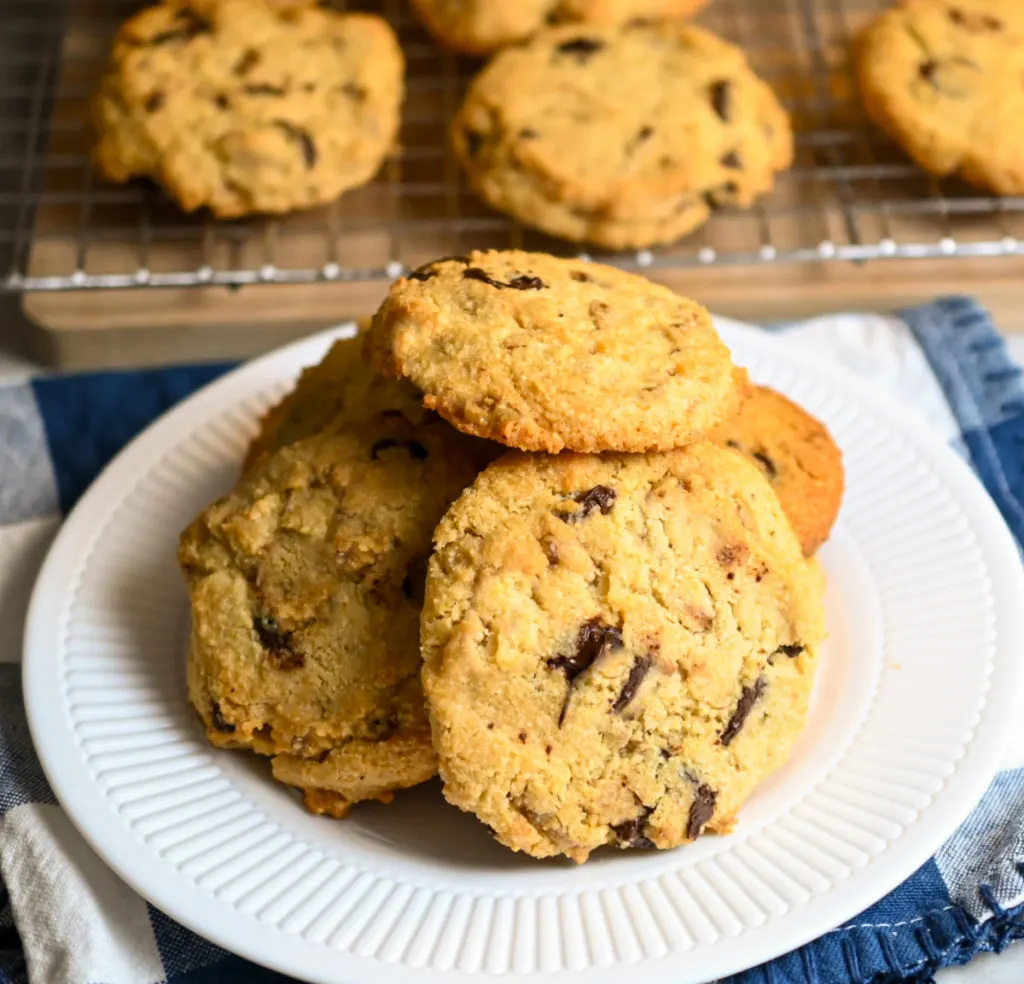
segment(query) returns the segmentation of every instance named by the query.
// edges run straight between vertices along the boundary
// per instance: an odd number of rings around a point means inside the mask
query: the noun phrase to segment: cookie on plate
[[[390,800],[393,791],[429,779],[437,769],[420,687],[419,616],[432,531],[451,501],[471,482],[478,469],[463,437],[434,415],[419,425],[386,411],[371,419],[288,446],[259,462],[230,494],[209,507],[182,535],[178,557],[189,586],[193,623],[188,669],[189,694],[213,745],[250,748],[273,758],[274,777],[306,790],[309,808],[342,817],[353,803],[367,799]]]
[[[720,205],[746,207],[772,188],[776,173],[790,166],[794,149],[789,118],[770,88],[752,72],[741,50],[703,29],[680,22],[634,22],[618,29],[575,25],[542,31],[526,44],[499,52],[473,81],[451,126],[455,153],[476,192],[493,207],[551,235],[617,250],[669,243],[701,226]]]
[[[746,394],[746,374],[735,367],[705,308],[641,277],[599,264],[517,251],[488,251],[436,261],[397,281],[371,323],[369,341],[371,353],[384,374],[409,379],[424,396],[424,402],[463,431],[526,450],[638,451],[679,447],[733,414]]]
[[[511,44],[520,43],[548,23],[564,21],[605,25],[618,25],[634,19],[679,18],[695,14],[708,0],[517,0],[513,3],[497,3],[492,0],[411,0],[425,26],[440,44],[455,51],[473,55],[485,55]]]
[[[754,465],[730,450],[704,442],[683,450],[650,455],[548,456],[509,453],[488,468],[448,512],[436,531],[422,618],[423,679],[446,799],[490,825],[500,843],[537,857],[564,854],[580,862],[600,846],[672,848],[707,831],[727,832],[752,789],[787,758],[803,725],[823,631],[821,578],[806,559],[767,481]]]
[[[403,91],[403,58],[393,31],[381,17],[342,13],[311,5],[283,8],[267,0],[198,0],[192,5],[170,1],[140,11],[118,30],[106,70],[93,101],[93,117],[98,137],[93,156],[99,171],[113,182],[151,176],[188,212],[205,206],[221,217],[284,212],[327,202],[372,178],[395,140]]]
[[[842,454],[826,427],[810,413],[774,390],[758,386],[736,415],[709,435],[709,439],[741,451],[757,463],[772,485],[806,555],[812,555],[827,539],[835,522],[841,504],[844,488],[844,472]]]
[[[907,0],[881,14],[862,34],[858,48],[858,76],[866,112],[925,170],[938,176],[957,175],[974,184],[1004,195],[1024,195],[1024,131],[1019,123],[1024,113],[1024,6],[1014,0]]]

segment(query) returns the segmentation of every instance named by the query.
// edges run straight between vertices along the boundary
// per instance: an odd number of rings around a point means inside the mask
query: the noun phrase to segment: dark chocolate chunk
[[[688,839],[694,840],[702,833],[704,828],[713,816],[717,795],[716,790],[702,783],[696,786],[689,814],[686,834]]]
[[[482,269],[475,267],[469,267],[462,273],[463,279],[470,279],[479,281],[500,289],[505,288],[519,290],[538,290],[543,289],[547,286],[540,278],[526,275],[519,275],[506,282],[493,279]]]
[[[278,669],[289,670],[301,668],[304,664],[304,655],[293,648],[291,642],[292,633],[282,629],[274,617],[266,613],[254,614],[253,626],[260,643],[267,652],[272,664]]]
[[[289,122],[281,120],[277,120],[273,122],[291,139],[300,145],[307,169],[313,168],[316,163],[317,157],[316,147],[312,137],[306,130]]]
[[[344,83],[341,87],[341,91],[357,102],[364,102],[368,93],[365,87],[351,81]]]
[[[636,657],[627,679],[619,695],[612,705],[613,712],[620,714],[635,697],[638,689],[653,665],[653,659],[649,653]]]
[[[243,92],[249,95],[256,96],[275,96],[280,97],[286,94],[283,88],[269,84],[262,83],[247,85],[243,87]]]
[[[572,271],[570,275],[572,280],[581,283],[589,283],[593,282],[592,278],[586,273],[582,271]]]
[[[599,39],[584,37],[578,37],[562,42],[556,50],[561,54],[568,54],[575,55],[582,61],[587,59],[604,47],[604,42]]]
[[[260,62],[261,56],[257,50],[250,48],[245,50],[232,70],[233,74],[237,76],[243,76]]]
[[[609,649],[617,649],[623,646],[621,629],[603,624],[598,616],[580,626],[577,637],[575,652],[568,655],[560,655],[547,660],[547,665],[552,668],[562,669],[571,683]]]
[[[805,647],[803,645],[795,644],[786,644],[778,647],[775,651],[775,653],[780,653],[790,658],[794,658],[798,656],[803,652]]]
[[[406,279],[418,281],[427,281],[432,279],[438,275],[437,267],[441,264],[447,262],[458,262],[468,265],[469,261],[467,257],[463,256],[447,256],[432,261],[414,270],[407,275]]]
[[[518,735],[519,742],[525,744],[527,740],[527,733],[521,730]]]
[[[222,93],[218,93],[214,99],[215,105],[222,110],[227,110],[229,107],[229,100],[226,94]]]
[[[736,441],[731,439],[726,441],[727,446],[734,449],[738,449],[742,446]]]
[[[425,593],[425,585],[427,574],[428,560],[425,556],[414,560],[408,566],[405,578],[403,579],[402,588],[405,597],[419,605],[423,604]]]
[[[742,164],[738,152],[734,151],[727,152],[720,160],[720,162],[723,167],[733,169],[742,169]]]
[[[933,82],[935,73],[938,67],[938,62],[933,59],[928,60],[919,66],[918,73],[921,78],[926,81]]]
[[[646,819],[653,813],[653,808],[644,807],[640,815],[635,818],[610,826],[616,837],[619,845],[635,848],[648,849],[654,848],[655,844],[644,835]]]
[[[737,183],[733,181],[727,181],[716,187],[708,189],[704,193],[704,199],[709,208],[716,209],[732,203],[739,190]]]
[[[144,108],[147,113],[151,113],[160,109],[165,104],[165,95],[162,91],[158,90],[151,94],[146,100],[144,104]]]
[[[728,746],[739,733],[755,704],[765,691],[765,680],[759,676],[753,685],[743,687],[735,709],[719,739],[721,745]]]
[[[732,82],[723,79],[713,82],[710,87],[710,98],[713,109],[723,122],[729,122],[732,114]]]
[[[213,701],[211,709],[212,726],[216,730],[223,733],[234,733],[237,727],[224,717],[219,704]]]
[[[595,509],[599,509],[603,515],[607,515],[612,509],[617,496],[615,490],[604,486],[599,485],[573,496],[574,500],[583,508],[573,512],[557,512],[556,515],[565,522],[572,524],[587,518]]]
[[[180,8],[174,17],[180,22],[180,25],[158,33],[149,38],[148,43],[152,45],[160,45],[177,41],[188,41],[200,35],[210,32],[211,26],[208,21],[187,8]]]
[[[484,135],[476,131],[466,129],[464,133],[467,149],[470,156],[476,156],[483,146],[485,140]]]
[[[778,470],[776,465],[772,458],[763,452],[753,452],[752,457],[762,465],[766,472],[768,477],[773,480],[778,476]]]
[[[388,450],[398,448],[406,448],[411,457],[418,460],[426,460],[429,456],[427,449],[419,442],[415,440],[402,441],[393,439],[383,439],[376,442],[371,449],[371,460],[378,460],[381,453]]]

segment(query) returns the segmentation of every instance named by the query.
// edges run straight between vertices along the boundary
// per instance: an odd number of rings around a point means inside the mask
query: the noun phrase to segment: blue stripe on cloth
[[[21,939],[14,921],[12,909],[8,893],[2,884],[0,884],[0,984],[27,984],[27,969]]]
[[[56,800],[44,776],[30,738],[22,693],[20,664],[0,664],[0,817],[16,807],[31,803],[55,804]]]
[[[899,313],[924,351],[958,421],[973,466],[1002,513],[1019,543],[1024,543],[1024,384],[1020,367],[1013,362],[1004,341],[983,309],[966,297],[943,298],[930,305]]]
[[[230,366],[220,364],[131,372],[82,374],[68,377],[34,379],[31,384],[43,419],[58,489],[61,511],[67,513],[101,469],[131,439],[169,408],[224,372]]]
[[[47,449],[44,427],[36,401],[29,384],[0,386],[0,524],[10,524],[40,517],[56,515],[58,508],[55,479]]]

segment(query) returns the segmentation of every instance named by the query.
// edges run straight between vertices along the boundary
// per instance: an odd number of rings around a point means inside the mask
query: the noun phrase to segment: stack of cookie
[[[436,261],[395,283],[365,337],[340,342],[265,419],[237,489],[205,511],[183,535],[179,554],[193,601],[189,693],[214,745],[249,748],[272,757],[275,778],[303,789],[310,809],[340,816],[361,799],[383,799],[440,771],[448,801],[479,816],[501,843],[538,857],[563,854],[581,862],[599,846],[672,848],[707,831],[727,831],[752,788],[787,758],[805,716],[823,629],[821,573],[808,557],[829,533],[842,493],[842,459],[821,424],[776,393],[752,389],[700,306],[642,278],[599,265],[519,252],[486,252]]]

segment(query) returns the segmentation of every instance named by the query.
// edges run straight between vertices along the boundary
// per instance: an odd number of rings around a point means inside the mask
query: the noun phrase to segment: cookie
[[[260,461],[231,493],[207,509],[182,535],[178,557],[189,586],[193,623],[188,668],[189,695],[214,745],[250,749],[273,758],[273,774],[281,781],[307,789],[309,808],[339,816],[363,799],[389,800],[393,791],[431,778],[436,768],[422,696],[418,631],[423,582],[433,529],[452,500],[470,483],[478,470],[463,437],[434,415],[415,426],[399,413],[383,412],[371,419],[288,446]]]
[[[1019,124],[1024,112],[1024,7],[1016,0],[907,0],[881,14],[859,38],[857,66],[863,101],[868,115],[883,129],[925,170],[937,176],[957,175],[971,183],[1004,195],[1024,195],[1024,131]]]
[[[711,433],[707,438],[741,451],[758,465],[772,485],[806,555],[814,554],[828,537],[837,517],[844,490],[844,472],[841,452],[824,425],[801,407],[768,387],[757,387],[738,414]]]
[[[683,450],[649,455],[506,455],[486,470],[445,516],[435,535],[421,629],[424,685],[446,799],[488,824],[501,844],[537,857],[564,854],[580,862],[600,846],[672,848],[708,831],[728,832],[741,805],[760,781],[786,760],[803,725],[823,631],[821,578],[805,558],[766,479],[751,462],[721,446],[700,443]]]
[[[491,0],[411,0],[427,30],[446,48],[471,55],[486,55],[508,45],[521,42],[549,23],[561,21],[606,25],[617,25],[639,18],[677,18],[692,15],[705,5],[708,0],[560,0],[518,0],[514,3],[495,3]]]
[[[430,413],[422,408],[421,397],[411,385],[402,381],[385,379],[375,372],[363,354],[363,338],[358,337],[336,340],[321,362],[303,370],[293,389],[264,415],[246,456],[244,468],[249,468],[262,456],[302,439],[316,435],[333,423],[358,420],[386,410],[398,411],[414,424],[422,422]]]
[[[206,206],[221,217],[284,212],[332,201],[344,191],[370,181],[395,141],[403,92],[403,58],[393,31],[382,18],[361,14],[343,14],[313,5],[286,7],[264,0],[209,0],[189,5],[168,2],[144,9],[119,28],[106,70],[93,101],[93,118],[98,137],[93,158],[100,173],[118,183],[137,177],[153,177],[187,212]]]
[[[436,261],[397,281],[371,324],[369,343],[374,360],[386,375],[408,378],[424,395],[424,402],[461,430],[521,449],[557,452],[565,448],[579,451],[667,449],[682,445],[734,414],[746,392],[746,374],[736,368],[703,307],[643,278],[607,266],[519,251],[489,251]]]
[[[475,191],[491,206],[551,235],[612,249],[636,248],[671,242],[701,226],[720,205],[746,207],[772,188],[776,173],[790,166],[794,147],[789,119],[771,89],[752,72],[742,52],[709,32],[681,22],[635,22],[620,28],[566,26],[541,32],[525,45],[500,51],[472,82],[452,125],[453,149]]]

